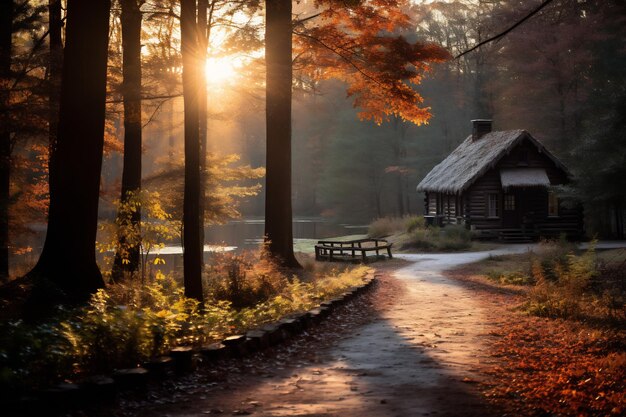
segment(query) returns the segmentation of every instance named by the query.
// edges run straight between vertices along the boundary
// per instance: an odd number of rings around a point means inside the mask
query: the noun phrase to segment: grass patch
[[[424,251],[455,251],[466,250],[472,247],[471,236],[470,231],[463,226],[459,225],[449,225],[442,228],[433,226],[429,227],[425,226],[416,228],[411,231],[406,233],[402,238],[401,249],[414,249]]]
[[[379,218],[373,221],[368,227],[368,231],[367,236],[371,238],[382,238],[390,236],[394,234],[405,232],[407,228],[408,217],[385,217],[383,218]]]
[[[368,236],[374,238],[387,237],[390,242],[394,243],[394,247],[407,251],[434,252],[449,252],[471,250],[486,250],[491,249],[496,245],[479,242],[473,242],[471,232],[462,225],[448,225],[444,227],[427,226],[423,216],[391,217],[377,219],[371,223],[369,227]]]

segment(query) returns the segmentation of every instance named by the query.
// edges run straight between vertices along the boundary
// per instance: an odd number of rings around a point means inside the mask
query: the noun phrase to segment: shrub
[[[446,250],[457,250],[466,249],[471,246],[471,236],[470,231],[461,225],[449,225],[443,228],[442,228],[439,234],[439,242],[437,245],[439,249]]]
[[[85,307],[69,311],[62,310],[47,323],[28,325],[20,321],[0,323],[0,390],[14,389],[25,386],[38,386],[65,379],[72,379],[81,375],[105,372],[122,367],[133,367],[152,357],[162,355],[176,345],[199,345],[279,319],[284,316],[309,309],[326,299],[332,298],[361,282],[369,268],[359,267],[342,271],[314,271],[305,282],[296,277],[289,277],[263,255],[260,260],[251,254],[224,256],[211,268],[215,285],[208,291],[212,295],[201,309],[197,301],[185,297],[183,289],[173,277],[157,273],[155,277],[142,284],[139,279],[111,285],[97,292]],[[243,296],[238,300],[237,291]]]
[[[405,220],[405,230],[407,233],[411,233],[417,229],[424,229],[426,226],[425,220],[423,216],[408,216],[404,218]]]
[[[174,346],[182,344],[200,344],[211,338],[213,334],[207,330],[210,322],[214,328],[219,326],[214,317],[218,314],[228,317],[228,306],[219,306],[220,312],[215,311],[216,306],[207,309],[207,313],[201,313],[198,302],[184,296],[184,291],[172,278],[159,273],[153,281],[143,286],[133,282],[113,285],[96,293],[85,308],[80,310],[76,316],[60,324],[67,339],[72,343],[73,353],[81,369],[90,372],[102,372],[117,367],[131,367],[149,358],[163,354]]]
[[[565,256],[565,262],[561,263],[561,255],[559,251],[554,251],[555,259],[533,260],[532,267],[532,275],[536,283],[529,293],[529,298],[526,304],[526,310],[535,315],[555,317],[580,317],[592,294],[588,292],[592,279],[597,273],[595,261],[595,251],[593,245],[582,256],[570,253]]]
[[[440,228],[435,226],[423,229],[417,229],[407,235],[407,238],[403,244],[403,248],[411,248],[421,250],[432,250],[437,249],[436,241],[438,237]]]
[[[428,251],[437,250],[445,251],[452,250],[462,250],[471,247],[471,236],[469,231],[460,225],[449,225],[441,229],[435,226],[424,228],[417,228],[410,233],[409,232],[402,248],[410,248]]]
[[[501,271],[489,271],[487,274],[488,278],[492,280],[501,284],[510,285],[528,285],[534,283],[534,281],[532,277],[522,272],[518,271],[509,272]]]
[[[395,217],[386,217],[382,218],[375,219],[369,226],[368,231],[368,236],[372,238],[382,238],[397,233],[405,231],[405,218]]]
[[[250,307],[266,301],[276,294],[280,293],[288,282],[288,277],[263,253],[257,257],[253,253],[249,252],[240,255],[230,253],[216,254],[211,265],[207,267],[205,278],[207,293],[207,299],[218,301],[227,301],[235,308]]]
[[[225,330],[224,322],[230,314],[228,305],[210,306],[202,315],[196,301],[185,297],[183,289],[170,277],[158,273],[154,280],[142,286],[136,281],[112,285],[95,293],[86,306],[70,311],[62,311],[46,323],[31,325],[20,322],[3,323],[0,341],[0,373],[3,377],[2,383],[13,385],[36,385],[77,375],[105,372],[122,367],[133,367],[151,357],[163,354],[172,347],[179,344],[199,344],[216,336],[215,329]]]
[[[147,279],[147,275],[152,275],[151,265],[148,261],[148,257],[164,247],[166,242],[179,238],[182,226],[180,221],[173,220],[172,216],[165,211],[161,203],[162,199],[160,193],[143,190],[139,192],[128,192],[127,201],[123,202],[115,201],[118,211],[114,222],[109,221],[103,222],[99,225],[99,239],[96,245],[100,253],[107,254],[104,258],[104,275],[109,277],[114,254],[119,254],[123,263],[130,262],[130,252],[135,247],[139,247],[139,271],[142,281]],[[134,224],[134,217],[139,209],[143,212],[140,224]],[[153,264],[165,263],[163,259],[156,257]],[[134,279],[131,275],[128,279]]]
[[[49,382],[68,375],[74,368],[75,361],[72,352],[72,347],[56,323],[48,323],[31,326],[19,321],[8,321],[0,323],[0,388],[6,394],[27,384],[34,387],[45,385]]]

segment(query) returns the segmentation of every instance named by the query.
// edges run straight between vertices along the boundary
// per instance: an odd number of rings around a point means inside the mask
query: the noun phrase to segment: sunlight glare
[[[233,80],[237,74],[237,64],[234,60],[227,57],[222,58],[207,58],[205,65],[205,71],[207,82],[207,84],[216,85],[220,85]]]

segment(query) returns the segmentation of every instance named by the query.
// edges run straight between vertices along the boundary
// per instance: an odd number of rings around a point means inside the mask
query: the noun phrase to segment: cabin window
[[[488,213],[488,217],[499,217],[499,205],[498,203],[499,199],[499,195],[495,193],[492,193],[488,194],[488,207],[487,205]]]
[[[548,216],[551,217],[557,217],[559,214],[559,201],[558,197],[556,193],[552,191],[548,191]]]
[[[515,195],[513,194],[505,194],[504,199],[504,210],[507,211],[514,211],[515,209]]]

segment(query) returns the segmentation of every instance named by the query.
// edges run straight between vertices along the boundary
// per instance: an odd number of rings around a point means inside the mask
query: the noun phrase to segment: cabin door
[[[503,198],[502,210],[503,227],[505,228],[514,229],[521,228],[524,209],[523,205],[524,201],[521,194],[520,189],[510,189],[509,191],[504,193]]]

